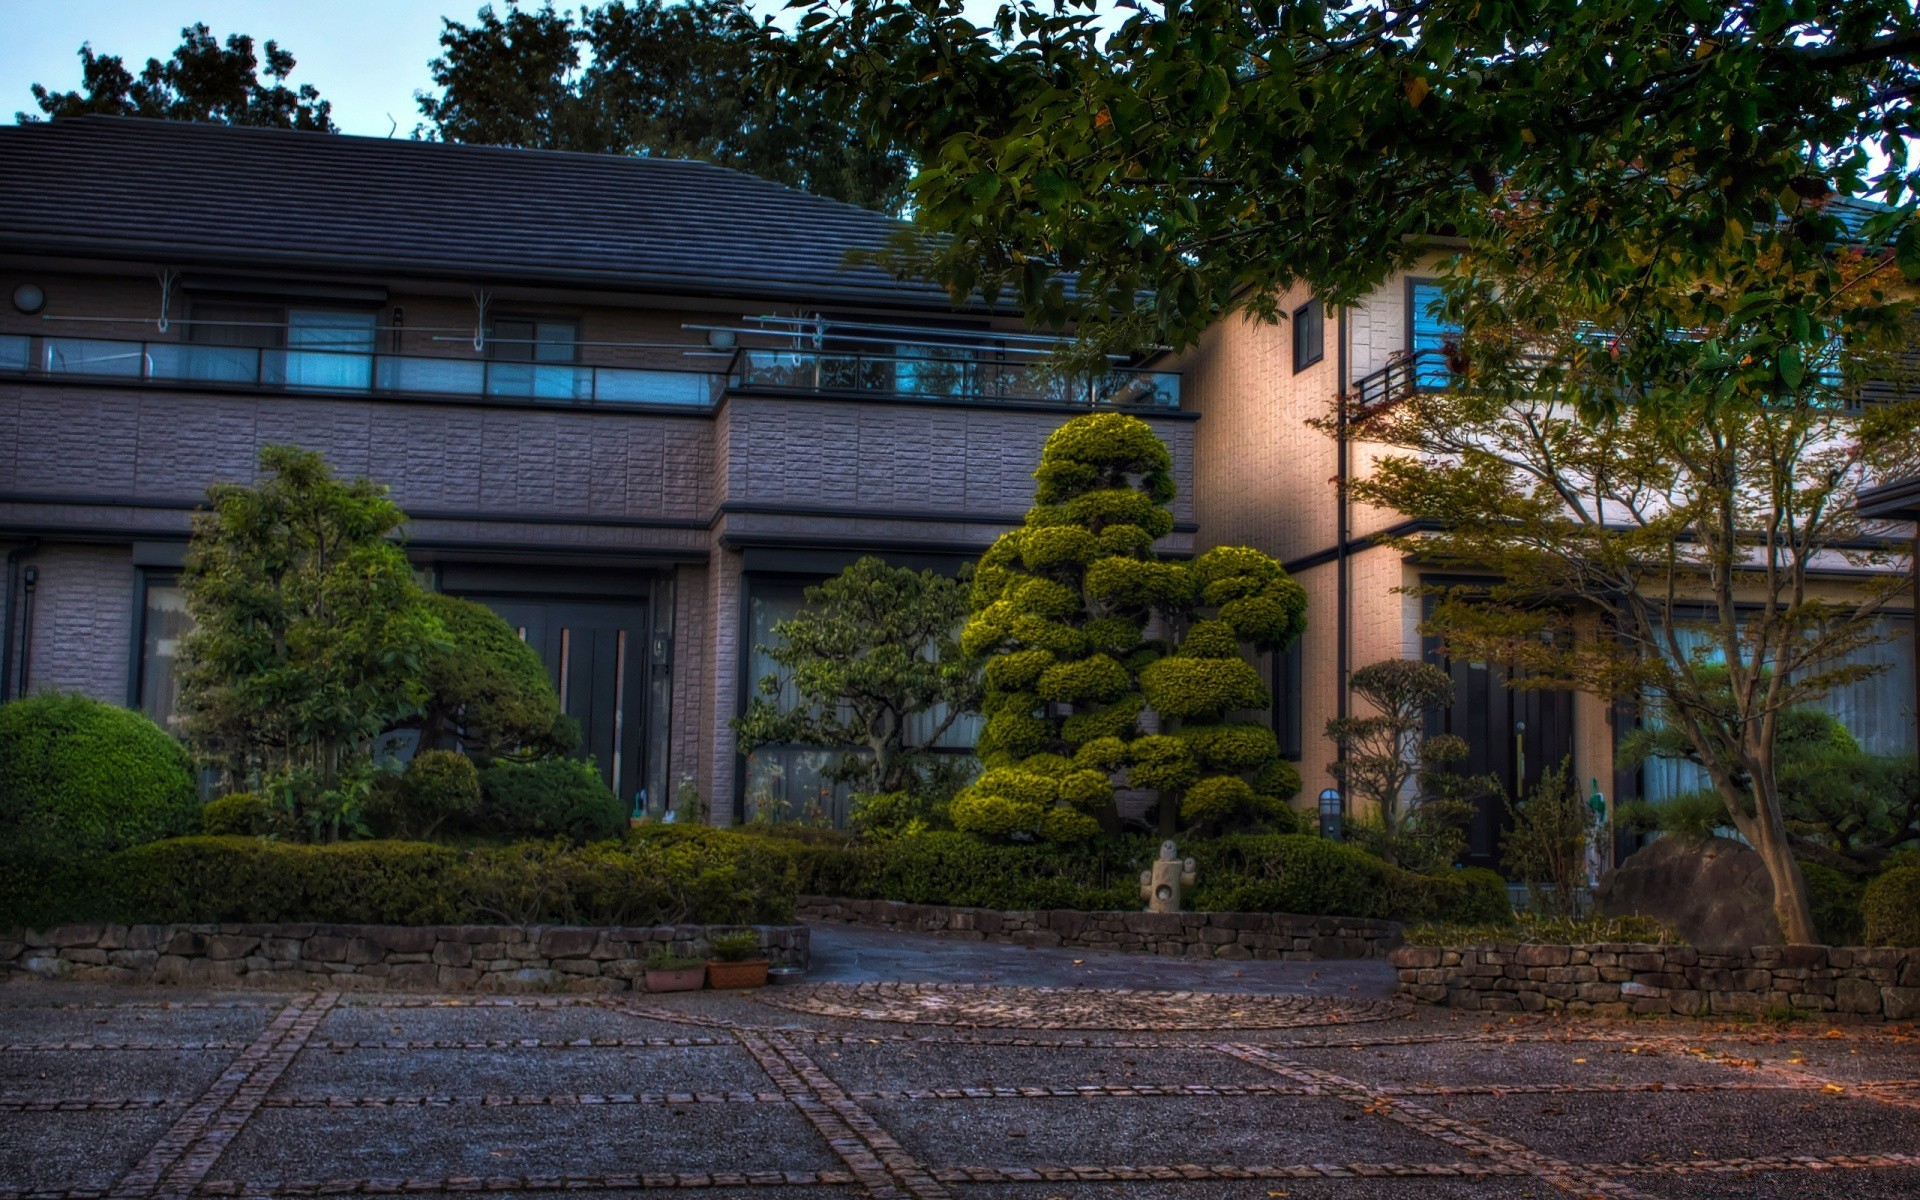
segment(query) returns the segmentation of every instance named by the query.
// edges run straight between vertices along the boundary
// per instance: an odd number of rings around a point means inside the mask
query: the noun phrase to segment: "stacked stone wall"
[[[367,990],[504,991],[534,990],[613,991],[630,989],[643,972],[643,960],[657,948],[691,956],[703,955],[713,934],[740,928],[752,928],[774,965],[807,967],[809,960],[808,930],[803,926],[667,926],[645,927],[499,926],[393,926],[294,924],[140,925],[74,924],[37,931],[0,931],[0,979],[43,978],[98,982],[182,984],[202,986],[335,987]]]
[[[1193,912],[1170,913],[1064,910],[999,910],[875,900],[802,897],[798,906],[800,918],[1031,946],[1063,946],[1142,954],[1233,960],[1380,959],[1401,942],[1401,926],[1392,921],[1269,913]]]
[[[1561,1011],[1599,1016],[1654,1015],[1715,1016],[1803,1013],[1858,1020],[1905,1020],[1920,1017],[1920,949],[1836,947],[1809,945],[1763,946],[1735,953],[1709,953],[1692,947],[1612,943],[1585,945],[1500,944],[1457,947],[1401,946],[1388,957],[1399,974],[1398,994],[1416,1002],[1487,1011]]]

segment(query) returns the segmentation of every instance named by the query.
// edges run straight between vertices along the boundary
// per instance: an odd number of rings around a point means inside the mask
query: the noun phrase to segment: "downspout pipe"
[[[14,656],[16,641],[15,629],[20,623],[18,617],[21,606],[19,599],[19,563],[37,553],[40,547],[37,539],[30,539],[6,554],[5,602],[5,615],[0,630],[0,703],[14,698]]]
[[[1350,610],[1351,570],[1350,557],[1351,519],[1348,491],[1351,469],[1348,429],[1350,396],[1349,334],[1348,309],[1343,306],[1336,310],[1337,431],[1336,629],[1336,716],[1343,720],[1350,715]],[[1337,759],[1345,761],[1345,749],[1336,746]]]

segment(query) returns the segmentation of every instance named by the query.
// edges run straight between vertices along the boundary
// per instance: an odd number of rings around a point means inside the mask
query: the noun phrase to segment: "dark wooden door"
[[[626,602],[575,602],[478,595],[471,597],[488,605],[514,626],[541,657],[561,699],[563,710],[580,723],[582,738],[578,756],[592,758],[611,789],[632,809],[637,791],[644,786],[644,715],[649,627],[645,605]]]
[[[1452,676],[1455,692],[1453,704],[1430,717],[1429,732],[1456,734],[1466,742],[1469,754],[1452,769],[1463,775],[1493,778],[1499,786],[1480,795],[1468,831],[1467,865],[1501,869],[1500,843],[1507,825],[1507,798],[1523,796],[1548,771],[1573,752],[1573,697],[1571,692],[1510,687],[1507,667],[1497,662],[1452,661],[1436,654],[1433,658]]]

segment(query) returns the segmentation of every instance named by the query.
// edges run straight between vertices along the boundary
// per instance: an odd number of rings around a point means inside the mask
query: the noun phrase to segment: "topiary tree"
[[[1217,829],[1251,822],[1286,805],[1301,783],[1267,726],[1234,715],[1267,704],[1267,691],[1243,652],[1283,650],[1304,628],[1305,593],[1272,558],[1246,547],[1215,547],[1191,562],[1161,561],[1152,547],[1172,530],[1175,487],[1169,451],[1144,421],[1115,412],[1069,420],[1048,438],[1036,473],[1036,502],[1021,527],[998,538],[976,568],[962,650],[986,657],[985,728],[977,749],[985,770],[950,806],[955,827],[986,837],[1079,841],[1118,827],[1117,785],[1156,791],[1157,826],[1166,835],[1183,825]]]
[[[354,827],[372,777],[372,747],[383,730],[418,714],[427,696],[420,672],[439,643],[440,628],[426,610],[404,552],[394,539],[405,517],[382,488],[368,480],[338,481],[319,455],[296,447],[267,446],[259,454],[262,477],[256,485],[221,483],[209,489],[210,511],[195,514],[182,582],[194,627],[183,641],[180,680],[186,731],[196,750],[225,769],[232,783],[260,786],[313,834],[333,838]]]
[[[197,827],[199,809],[189,757],[180,742],[143,714],[78,695],[43,694],[0,706],[0,860],[44,862],[92,858],[151,841],[192,832]]]
[[[518,636],[512,626],[484,604],[441,594],[424,594],[420,603],[438,622],[445,639],[426,656],[421,677],[428,693],[423,712],[412,725],[420,730],[420,751],[457,748],[484,761],[499,757],[530,758],[550,757],[571,752],[579,743],[578,723],[562,713],[558,696],[538,653]]]
[[[1349,827],[1350,839],[1395,864],[1421,870],[1449,865],[1466,847],[1461,829],[1473,814],[1466,796],[1498,784],[1448,773],[1446,766],[1463,758],[1469,747],[1457,735],[1426,736],[1426,712],[1450,704],[1455,691],[1449,674],[1435,665],[1414,660],[1388,658],[1354,670],[1349,687],[1375,710],[1373,715],[1331,719],[1326,726],[1326,737],[1342,749],[1342,756],[1327,769],[1353,799],[1371,802]]]

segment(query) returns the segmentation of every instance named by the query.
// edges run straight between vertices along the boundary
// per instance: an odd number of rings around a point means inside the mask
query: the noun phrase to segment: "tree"
[[[30,90],[45,118],[97,114],[332,132],[331,107],[310,83],[294,89],[285,82],[297,64],[292,54],[270,39],[264,46],[265,82],[260,77],[262,62],[251,36],[234,33],[222,45],[203,22],[182,29],[182,42],[168,61],[150,58],[137,79],[119,56],[94,54],[90,43],[80,47],[83,91],[55,92],[36,82]],[[23,112],[15,116],[22,123],[43,119]]]
[[[404,517],[382,488],[367,480],[338,481],[319,455],[293,447],[269,446],[260,451],[261,480],[255,485],[223,483],[209,489],[209,510],[195,514],[182,583],[195,625],[182,645],[181,702],[190,743],[237,783],[266,785],[314,833],[332,838],[351,828],[369,783],[375,739],[385,730],[418,714],[428,697],[421,672],[441,644],[441,629],[423,605],[404,552],[393,539]]]
[[[1436,665],[1411,660],[1387,659],[1364,666],[1351,674],[1349,687],[1375,709],[1374,715],[1334,718],[1327,722],[1326,735],[1343,753],[1327,769],[1352,798],[1371,801],[1371,811],[1352,824],[1350,837],[1389,862],[1421,871],[1451,864],[1466,846],[1459,830],[1473,811],[1462,795],[1487,783],[1467,780],[1445,769],[1468,753],[1465,741],[1453,735],[1425,735],[1427,712],[1452,703],[1453,687],[1450,676]]]
[[[420,752],[455,747],[484,762],[498,757],[545,758],[569,753],[579,744],[578,724],[562,712],[557,694],[540,656],[504,619],[479,602],[424,592],[419,599],[427,615],[437,622],[443,639],[426,657],[421,675],[426,694],[420,715],[406,725],[420,730]]]
[[[1589,844],[1595,833],[1595,813],[1580,795],[1567,759],[1544,772],[1528,796],[1519,804],[1508,803],[1509,828],[1502,840],[1503,857],[1510,871],[1527,886],[1534,909],[1553,919],[1571,920],[1578,916],[1577,893],[1585,877]]]
[[[1522,194],[1545,202],[1570,266],[1629,286],[1650,261],[1695,270],[1731,224],[1751,229],[1793,213],[1792,255],[1805,267],[1839,231],[1838,215],[1808,202],[1874,190],[1897,209],[1874,223],[1868,237],[1897,247],[1908,275],[1920,275],[1913,161],[1920,21],[1913,5],[1873,0],[1754,0],[1716,5],[1686,0],[1390,0],[1354,5],[1198,0],[1134,10],[1115,28],[1089,1],[1005,3],[986,26],[968,20],[961,0],[812,0],[785,83],[886,100],[856,110],[874,140],[896,140],[922,165],[911,186],[919,238],[905,237],[887,261],[946,283],[956,296],[1012,291],[1032,320],[1052,326],[1075,320],[1081,334],[1110,346],[1186,345],[1229,310],[1278,319],[1274,297],[1303,279],[1334,306],[1361,296],[1438,234],[1478,242],[1492,198]]]
[[[1723,230],[1717,259],[1646,262],[1634,288],[1620,289],[1560,244],[1561,221],[1523,200],[1502,204],[1497,237],[1462,258],[1449,285],[1451,313],[1463,324],[1452,387],[1395,394],[1371,410],[1329,414],[1327,428],[1388,451],[1351,494],[1431,525],[1433,532],[1388,539],[1435,567],[1486,571],[1487,584],[1446,589],[1430,623],[1457,656],[1515,662],[1528,686],[1555,686],[1650,702],[1653,718],[1683,734],[1737,829],[1768,865],[1781,929],[1790,942],[1814,940],[1806,892],[1787,831],[1777,752],[1784,715],[1875,669],[1847,663],[1850,654],[1885,639],[1877,619],[1905,588],[1897,544],[1874,537],[1855,517],[1852,498],[1865,481],[1920,472],[1920,434],[1912,402],[1854,416],[1848,402],[1900,338],[1910,300],[1887,256],[1831,249],[1811,268],[1781,244],[1786,223]]]
[[[441,140],[598,153],[652,155],[709,161],[867,208],[896,213],[904,203],[909,160],[891,141],[869,141],[855,118],[873,102],[864,97],[830,97],[780,86],[774,60],[787,52],[789,44],[760,23],[736,0],[634,0],[564,12],[509,6],[503,16],[484,6],[471,26],[447,20],[432,75],[440,93],[417,96],[427,123],[415,132]]]
[[[806,589],[805,605],[793,619],[773,626],[781,644],[762,648],[782,670],[759,681],[759,693],[732,724],[745,753],[772,743],[816,745],[841,751],[826,774],[868,795],[919,791],[922,771],[955,721],[976,709],[979,696],[978,664],[961,651],[955,634],[967,610],[964,584],[931,571],[889,567],[881,558],[864,557],[823,584]]]
[[[1144,421],[1117,412],[1071,419],[1047,439],[1036,474],[1035,502],[1022,527],[997,538],[976,570],[963,649],[986,660],[985,728],[977,748],[986,770],[950,807],[956,827],[984,836],[1079,841],[1118,827],[1115,782],[1158,792],[1158,826],[1170,835],[1179,823],[1205,828],[1251,823],[1286,806],[1301,781],[1265,724],[1228,718],[1268,702],[1259,674],[1242,656],[1244,646],[1267,652],[1291,645],[1304,626],[1305,593],[1272,558],[1245,547],[1216,547],[1189,563],[1160,561],[1152,544],[1171,531],[1174,488],[1169,451]]]

